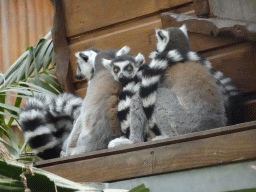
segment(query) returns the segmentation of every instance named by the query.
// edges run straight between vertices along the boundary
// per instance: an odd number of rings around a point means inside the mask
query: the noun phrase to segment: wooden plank
[[[195,14],[198,16],[208,16],[210,13],[210,9],[208,0],[193,0],[193,2],[195,6]]]
[[[110,149],[93,152],[83,155],[79,155],[37,162],[36,166],[56,174],[77,182],[101,182],[125,179],[155,174],[163,173],[207,166],[256,158],[256,121],[232,126],[209,130],[202,132],[194,133],[157,141],[143,143],[114,149]]]
[[[199,52],[203,52],[208,51],[214,49],[230,46],[241,41],[230,38],[223,38],[211,36],[201,34],[197,33],[193,33],[189,32],[188,35],[190,44],[190,48],[194,51]],[[163,27],[164,29],[164,26]]]
[[[256,3],[255,1],[241,0],[224,0],[226,1],[218,0],[209,0],[209,2],[211,10],[211,14],[215,17],[222,18],[226,18],[232,20],[236,20],[248,22],[256,22],[255,15],[256,17]]]
[[[245,103],[243,107],[243,111],[244,121],[247,122],[256,120],[256,100],[254,99],[252,100],[250,100],[246,102]]]
[[[237,85],[242,92],[249,92],[256,91],[256,64],[255,57],[254,46],[252,43],[248,42],[249,43],[244,43],[225,48],[205,53],[202,54],[202,56],[210,60],[214,68],[221,71],[228,76],[232,78],[232,79]]]
[[[58,82],[59,82],[63,90],[67,92],[74,92],[73,83],[69,80],[73,78],[72,77],[70,66],[70,62],[68,48],[68,44],[66,36],[65,25],[63,19],[64,15],[62,5],[62,1],[60,0],[52,0],[53,7],[54,11],[54,20],[52,32],[54,48],[56,64],[56,69]]]
[[[133,23],[131,27],[120,30],[117,28],[114,32],[88,39],[76,43],[69,46],[70,59],[71,63],[71,70],[74,77],[75,72],[77,68],[76,61],[76,57],[74,56],[75,52],[87,49],[87,48],[94,47],[99,49],[103,49],[114,48],[119,49],[127,44],[131,49],[130,53],[134,54],[143,53],[146,58],[147,62],[151,61],[147,58],[149,53],[154,50],[156,40],[155,35],[155,28],[161,28],[161,20],[156,18],[153,21],[133,26]],[[73,83],[78,81],[73,77]]]
[[[192,2],[192,0],[153,0],[155,1],[142,0],[138,1],[134,0],[124,0],[120,1],[110,0],[93,0],[95,1],[86,0],[82,1],[78,0],[66,0],[68,1],[63,1],[64,5],[67,35],[69,37],[84,33],[88,31],[103,27],[120,22],[128,20],[145,15],[147,15],[161,10],[166,9],[177,6],[187,3]]]

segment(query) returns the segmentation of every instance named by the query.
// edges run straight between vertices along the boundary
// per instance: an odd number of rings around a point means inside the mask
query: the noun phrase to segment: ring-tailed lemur
[[[145,62],[145,59],[143,55],[139,53],[136,57],[132,56],[133,55],[126,54],[121,50],[117,52],[116,57],[112,60],[103,59],[102,63],[103,63],[104,66],[110,70],[113,76],[116,81],[120,82],[123,87],[123,90],[119,92],[118,96],[119,100],[118,105],[118,110],[117,115],[119,120],[121,124],[121,129],[127,138],[131,137],[130,136],[130,109],[133,96],[139,91],[141,79],[141,73],[142,67]],[[128,50],[129,50],[128,47],[123,47]]]
[[[94,67],[92,71],[88,66],[86,70],[83,71],[78,69],[80,74],[80,72],[85,76],[86,73],[93,73],[93,76],[89,74],[86,76],[91,78],[88,85],[85,98],[84,98],[81,109],[81,114],[77,120],[75,124],[70,137],[70,141],[68,145],[68,150],[66,151],[66,155],[72,155],[79,154],[96,150],[107,148],[110,141],[123,135],[120,127],[120,123],[117,117],[117,113],[118,93],[122,88],[120,84],[116,81],[114,79],[109,70],[106,69],[102,64],[102,59],[112,59],[116,57],[117,50],[113,49],[101,51],[90,55],[96,55],[96,56],[93,62],[78,62],[79,68],[81,69],[85,67],[84,65],[89,65]],[[89,57],[88,61],[91,61],[89,54],[87,54]]]
[[[19,114],[19,119],[24,135],[26,144],[27,142],[35,153],[37,155],[43,159],[49,159],[53,158],[60,157],[60,152],[66,149],[66,140],[70,133],[72,129],[74,120],[79,116],[82,98],[70,93],[63,93],[57,96],[40,95],[36,95],[32,98],[25,102],[25,103]]]
[[[222,73],[213,69],[209,61],[208,61],[196,53],[190,50],[189,47],[188,37],[186,27],[184,24],[181,28],[170,28],[163,30],[156,29],[156,33],[157,41],[156,52],[151,53],[152,60],[148,66],[144,68],[142,76],[142,83],[140,91],[140,95],[142,99],[143,104],[143,108],[148,119],[149,119],[151,128],[156,124],[154,124],[153,115],[156,98],[157,89],[162,76],[167,68],[173,66],[177,64],[188,62],[190,61],[199,63],[208,69],[211,74],[214,78],[222,92],[223,98],[227,107],[229,105],[230,97],[239,96],[240,92],[230,78],[226,76]]]

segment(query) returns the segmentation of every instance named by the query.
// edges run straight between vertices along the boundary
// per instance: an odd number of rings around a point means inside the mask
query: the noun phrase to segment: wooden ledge
[[[74,156],[65,157],[42,161],[34,163],[36,167],[40,167],[48,171],[77,182],[100,182],[113,181],[139,177],[170,172],[215,165],[220,164],[247,160],[252,159],[256,159],[256,121],[220,128],[179,136],[162,140],[142,143],[122,147],[113,149],[107,149]]]
[[[199,33],[202,34],[215,36],[222,35],[235,38],[247,40],[256,41],[256,23],[252,23],[239,21],[230,20],[226,19],[208,18],[201,18],[194,16],[182,14],[178,14],[166,12],[167,13],[162,13],[161,16],[163,28],[167,28],[169,26],[180,26],[185,23],[187,27],[189,32]]]

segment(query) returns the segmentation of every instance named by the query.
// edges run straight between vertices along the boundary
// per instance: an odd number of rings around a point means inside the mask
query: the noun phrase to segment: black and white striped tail
[[[82,98],[71,93],[69,93],[65,92],[53,98],[49,106],[49,115],[53,117],[50,118],[69,118],[72,120],[74,120],[79,116],[82,103],[83,99]]]
[[[123,90],[120,91],[118,95],[119,101],[118,105],[118,109],[117,116],[119,120],[121,125],[121,129],[127,138],[129,138],[130,134],[130,121],[131,123],[130,109],[132,101],[132,97],[139,91],[141,82],[141,75],[142,71],[140,70],[139,70],[134,78],[132,79],[127,80],[126,83],[123,84]]]
[[[81,101],[75,97],[72,100],[71,94],[64,93],[59,95],[55,97],[51,97],[43,95],[37,95],[33,98],[31,98],[26,102],[21,110],[20,115],[20,121],[22,129],[24,134],[25,140],[30,146],[36,154],[40,157],[44,159],[48,159],[52,158],[59,157],[62,149],[63,142],[68,136],[72,128],[73,121],[80,112]],[[78,102],[71,102],[75,100]],[[53,105],[54,102],[57,105]]]
[[[43,95],[38,95],[33,98],[31,98],[26,102],[21,110],[19,119],[21,124],[22,129],[24,134],[25,140],[30,146],[38,156],[44,159],[53,158],[58,156],[58,152],[60,152],[60,147],[54,148],[59,144],[55,138],[52,133],[55,129],[54,124],[47,122],[46,116],[47,114],[47,107],[51,101],[50,97]],[[49,149],[54,149],[55,153],[50,154],[46,151]]]
[[[153,116],[155,105],[157,93],[157,91],[160,81],[161,77],[165,70],[168,66],[171,66],[179,62],[183,62],[187,60],[188,60],[188,56],[186,54],[190,51],[186,49],[178,49],[176,50],[164,51],[160,53],[154,52],[150,55],[153,59],[147,67],[145,67],[142,75],[142,79],[140,92],[140,96],[142,100],[143,109],[148,120],[150,129],[157,135],[161,135],[161,133],[159,129],[154,121],[154,117]]]

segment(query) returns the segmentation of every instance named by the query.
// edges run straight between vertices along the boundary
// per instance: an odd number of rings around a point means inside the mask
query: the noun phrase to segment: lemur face
[[[90,49],[88,50],[87,50],[75,53],[75,55],[77,58],[77,65],[78,67],[75,76],[75,78],[80,79],[86,79],[90,80],[93,76],[94,73],[94,69],[95,59],[98,53]]]
[[[168,50],[179,48],[184,48],[189,47],[187,29],[185,24],[179,28],[175,27],[171,27],[166,29],[160,30],[161,29],[156,29],[156,35],[157,41],[156,50],[157,52],[161,52],[165,50],[168,46]]]
[[[128,80],[134,78],[134,77],[137,73],[140,67],[145,63],[145,59],[143,55],[139,53],[136,57],[135,57],[131,55],[127,54],[127,51],[123,51],[123,47],[121,50],[117,52],[116,57],[112,60],[103,59],[102,63],[103,63],[104,66],[110,70],[115,80],[121,83],[122,84],[126,83]]]
[[[120,82],[120,83],[124,82],[127,78],[133,78],[136,74],[138,70],[138,69],[135,65],[134,61],[132,60],[127,60],[123,61],[119,61],[113,62],[111,71],[113,76],[114,76],[115,80]]]

